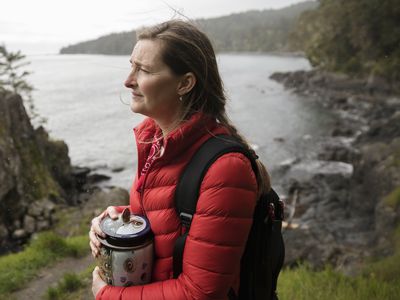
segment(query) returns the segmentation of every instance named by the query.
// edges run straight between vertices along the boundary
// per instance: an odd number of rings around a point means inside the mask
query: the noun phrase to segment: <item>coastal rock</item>
[[[101,174],[94,173],[87,176],[87,183],[93,184],[97,183],[101,181],[109,180],[112,177]]]
[[[38,217],[42,215],[43,213],[43,207],[44,206],[40,205],[39,201],[35,201],[37,202],[34,202],[29,205],[28,214],[29,215],[33,217]]]
[[[340,122],[334,125],[330,137],[325,138],[315,161],[307,161],[301,158],[301,162],[288,166],[283,174],[283,190],[290,192],[287,199],[290,212],[287,216],[288,225],[284,234],[286,245],[286,264],[293,265],[305,260],[315,267],[323,267],[328,263],[348,274],[356,274],[368,256],[386,256],[393,253],[394,245],[392,241],[393,231],[400,221],[400,208],[389,207],[385,199],[394,189],[400,186],[400,98],[389,94],[393,89],[385,81],[354,78],[340,74],[334,74],[315,69],[311,71],[302,71],[287,73],[274,73],[271,78],[283,83],[285,87],[303,95],[329,109],[339,117]]]
[[[5,243],[8,237],[8,232],[7,228],[3,225],[0,224],[0,247],[4,246]]]
[[[35,129],[35,135],[37,139],[42,155],[46,158],[44,162],[47,166],[48,170],[50,171],[51,175],[60,186],[62,195],[68,202],[68,195],[63,192],[67,191],[70,193],[74,193],[76,183],[72,175],[72,168],[70,159],[68,153],[68,147],[64,141],[58,140],[52,140],[48,134],[42,126],[38,127],[40,128]]]
[[[12,238],[16,240],[22,239],[27,237],[28,233],[23,229],[19,229],[15,230],[12,234]]]
[[[123,171],[126,169],[122,166],[117,166],[119,167],[115,167],[111,168],[111,172],[116,173],[118,173]]]
[[[386,119],[379,119],[374,121],[371,126],[368,132],[367,133],[368,137],[373,138],[377,140],[384,141],[390,140],[397,137],[400,137],[400,111],[396,111],[390,118]]]
[[[318,155],[318,159],[329,161],[336,161],[348,163],[352,163],[360,158],[360,151],[351,145],[351,142],[355,140],[351,139],[349,140],[341,138],[337,139],[331,139],[323,144],[323,149]]]
[[[376,220],[374,225],[377,232],[389,232],[390,230],[393,226],[393,224],[396,224],[399,219],[399,215],[394,208],[384,203],[384,201],[380,201],[375,208],[375,220]]]
[[[82,192],[85,191],[84,185],[87,183],[87,178],[88,174],[92,171],[88,168],[84,167],[80,167],[74,166],[72,169],[72,175],[75,179],[77,189]],[[76,201],[72,203],[76,204]]]
[[[33,216],[25,215],[23,223],[24,225],[23,229],[28,233],[31,234],[35,232],[36,230],[36,223],[35,218],[31,217]]]
[[[332,179],[336,177],[342,178],[345,180],[350,178],[353,174],[354,169],[352,165],[348,163],[333,161],[329,161],[316,160],[312,161],[304,161],[294,165],[291,170],[291,176],[294,178],[300,178],[304,181],[310,180],[319,175],[327,178]]]
[[[286,141],[285,140],[283,137],[274,137],[273,139],[274,141],[282,143]],[[253,149],[256,150],[258,149]]]
[[[6,247],[8,243],[13,244],[12,239],[26,239],[33,230],[48,228],[51,221],[51,216],[57,205],[71,204],[71,199],[75,199],[77,191],[75,179],[72,175],[72,169],[68,155],[68,148],[64,142],[51,140],[45,130],[41,127],[34,129],[24,107],[23,100],[20,95],[5,91],[0,91],[0,227],[12,234],[3,236],[0,247]],[[37,223],[40,219],[41,224],[33,224],[32,217]],[[22,222],[25,218],[26,224]]]
[[[47,229],[49,229],[51,224],[52,223],[48,220],[38,220],[36,224],[37,231],[41,231]]]
[[[86,167],[82,167],[74,166],[71,173],[74,177],[79,178],[85,179],[86,177],[91,171],[90,169]]]
[[[295,157],[291,158],[289,158],[279,163],[277,166],[279,169],[284,169],[284,170],[288,169],[296,163],[299,162],[299,158]]]
[[[284,231],[283,235],[285,244],[285,264],[290,266],[294,266],[300,261],[306,260],[308,255],[312,249],[314,245],[310,244],[309,242],[312,238],[308,230],[297,229],[299,230],[288,230]],[[307,240],[307,244],[303,243]]]
[[[332,130],[331,135],[332,136],[336,137],[337,136],[353,136],[354,134],[353,130],[349,128],[348,128],[337,127]]]

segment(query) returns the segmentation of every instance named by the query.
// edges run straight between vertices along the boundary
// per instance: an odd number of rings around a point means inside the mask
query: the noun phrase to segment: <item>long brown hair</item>
[[[244,144],[250,152],[254,152],[246,140],[238,131],[228,117],[226,113],[225,107],[227,99],[219,72],[214,50],[208,37],[194,25],[186,21],[176,20],[172,20],[150,27],[145,28],[138,32],[137,39],[139,40],[148,39],[161,41],[163,46],[162,60],[177,75],[183,75],[191,71],[196,76],[196,83],[190,92],[182,97],[183,105],[183,109],[181,119],[186,121],[194,112],[200,112],[214,117],[217,121],[228,129],[232,135]],[[265,167],[257,158],[257,169],[256,176],[260,194],[269,191],[270,187],[270,179]]]

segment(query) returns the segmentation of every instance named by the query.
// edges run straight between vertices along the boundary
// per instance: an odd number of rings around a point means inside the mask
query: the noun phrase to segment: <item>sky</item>
[[[170,19],[176,15],[176,11],[191,19],[215,17],[255,9],[277,9],[304,1],[305,0],[112,0],[0,0],[0,44],[5,44],[8,49],[14,51],[21,50],[23,54],[46,54],[57,53],[61,47],[87,40],[94,39],[100,36],[115,32],[129,31],[144,25],[150,25]]]

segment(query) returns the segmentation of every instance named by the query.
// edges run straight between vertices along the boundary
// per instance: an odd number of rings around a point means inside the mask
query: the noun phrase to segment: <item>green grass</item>
[[[74,273],[68,273],[64,274],[63,278],[58,282],[56,286],[48,288],[44,297],[45,300],[68,300],[87,299],[88,293],[91,294],[91,284],[92,272],[96,264],[92,264],[84,271],[78,274]]]
[[[64,299],[66,294],[67,295],[78,290],[82,287],[84,286],[84,284],[79,275],[78,275],[74,273],[66,273],[56,287],[52,287],[48,288],[46,294],[45,299],[52,300]]]
[[[306,265],[301,265],[297,268],[283,270],[279,278],[278,284],[279,300],[326,300],[376,300],[374,299],[384,300],[399,299],[400,291],[400,226],[398,226],[393,235],[393,241],[395,248],[394,254],[384,258],[378,258],[374,261],[366,263],[363,270],[360,275],[353,277],[347,276],[335,271],[330,266],[321,271],[313,271]]]
[[[85,255],[88,250],[88,239],[87,235],[68,238],[63,238],[52,232],[42,232],[22,251],[15,254],[11,254],[0,257],[0,295],[5,295],[21,288],[30,280],[35,277],[39,270],[44,267],[50,265],[56,261],[67,256],[78,257]]]
[[[278,284],[278,289],[280,300],[306,300],[319,299],[323,300],[327,299],[332,300],[353,300],[382,299],[393,300],[397,299],[400,294],[400,285],[399,270],[397,270],[397,278],[394,278],[390,281],[386,281],[373,275],[360,275],[356,277],[349,277],[335,271],[329,267],[322,271],[314,271],[302,264],[300,267],[292,270],[285,269],[280,276]]]

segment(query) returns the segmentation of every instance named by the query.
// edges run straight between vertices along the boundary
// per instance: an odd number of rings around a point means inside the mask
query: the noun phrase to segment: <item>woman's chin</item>
[[[138,99],[132,99],[130,105],[130,109],[131,107],[132,112],[137,113],[141,113],[143,110],[143,102]]]
[[[134,112],[135,112],[140,108],[141,104],[138,100],[139,99],[132,98],[130,106],[131,106],[131,110]]]
[[[141,113],[141,110],[139,109],[138,108],[136,105],[131,105],[130,107],[132,112],[135,113]]]

